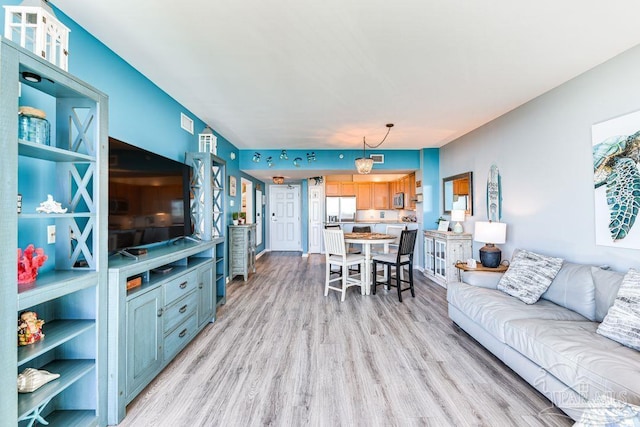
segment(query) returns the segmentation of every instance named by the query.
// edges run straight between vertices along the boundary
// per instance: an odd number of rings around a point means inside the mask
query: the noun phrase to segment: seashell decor
[[[23,372],[18,375],[17,380],[18,393],[29,393],[36,390],[45,384],[60,377],[60,374],[51,373],[44,370],[39,370],[32,368],[26,368]]]

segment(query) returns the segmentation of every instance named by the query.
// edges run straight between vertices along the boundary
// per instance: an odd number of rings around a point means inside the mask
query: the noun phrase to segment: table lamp
[[[462,222],[464,222],[465,218],[465,211],[460,209],[456,209],[451,211],[451,221],[456,223],[455,224],[453,230],[454,233],[458,233],[459,234],[464,232],[463,227],[461,223]]]
[[[486,245],[479,249],[480,261],[483,266],[490,268],[496,268],[500,265],[501,259],[501,250],[494,245],[497,244],[504,244],[506,240],[506,223],[490,222],[476,222],[475,225],[474,240],[485,244]]]

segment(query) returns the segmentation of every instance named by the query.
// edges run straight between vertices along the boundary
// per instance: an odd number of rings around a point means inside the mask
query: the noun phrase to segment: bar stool
[[[397,287],[399,301],[402,302],[402,292],[410,289],[412,297],[415,297],[413,278],[413,256],[415,243],[417,234],[417,230],[403,230],[401,234],[397,253],[380,254],[373,257],[373,288],[372,292],[375,296],[378,283],[378,277],[375,273],[377,270],[377,264],[381,264],[386,267],[386,282],[379,283],[391,287]],[[406,264],[408,267],[408,280],[403,279],[402,269]],[[404,282],[410,286],[402,290],[400,285]],[[391,276],[391,267],[395,267],[395,276]],[[395,284],[392,283],[392,279],[395,279]]]

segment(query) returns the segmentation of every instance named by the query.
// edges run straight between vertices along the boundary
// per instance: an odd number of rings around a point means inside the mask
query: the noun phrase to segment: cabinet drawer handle
[[[180,308],[179,311],[180,313],[184,313],[185,312],[187,308],[187,304],[186,304]]]
[[[187,287],[187,283],[186,281],[182,283],[181,283],[179,287],[182,289],[185,289]]]
[[[159,308],[157,312],[157,317],[161,317],[163,313],[163,308]]]
[[[179,337],[182,338],[187,334],[187,330],[186,328],[180,332]]]
[[[199,284],[199,289],[202,289],[204,285],[203,284],[201,281]]]

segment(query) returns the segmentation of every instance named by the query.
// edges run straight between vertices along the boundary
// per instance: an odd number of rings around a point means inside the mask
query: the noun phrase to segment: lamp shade
[[[359,174],[368,174],[371,172],[373,165],[373,159],[369,158],[363,158],[357,158],[355,161],[355,165],[356,169]]]
[[[465,211],[460,209],[456,209],[451,211],[451,220],[452,222],[456,222],[465,221]]]
[[[474,240],[480,242],[496,244],[504,244],[506,240],[506,224],[497,222],[476,222],[475,225]]]

